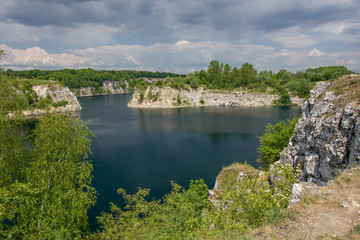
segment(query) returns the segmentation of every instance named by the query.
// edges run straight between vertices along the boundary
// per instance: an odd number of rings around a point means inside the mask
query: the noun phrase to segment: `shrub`
[[[290,94],[286,92],[284,93],[282,93],[279,98],[276,102],[277,104],[286,105],[290,105],[291,103]]]
[[[181,105],[181,101],[180,94],[178,94],[177,97],[177,104],[180,105]]]
[[[269,166],[280,158],[280,152],[288,145],[289,139],[293,136],[294,132],[295,126],[299,118],[299,116],[290,121],[289,119],[287,125],[284,120],[274,125],[268,124],[265,129],[265,132],[263,136],[259,137],[260,145],[258,149],[259,155],[258,162],[262,163],[267,169]]]

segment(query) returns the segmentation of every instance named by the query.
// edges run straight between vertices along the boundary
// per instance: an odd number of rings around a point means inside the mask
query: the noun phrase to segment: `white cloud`
[[[201,42],[192,42],[185,40],[180,40],[173,44],[165,43],[159,43],[148,45],[106,45],[92,48],[76,49],[69,49],[60,54],[49,53],[40,47],[33,47],[24,50],[11,48],[5,45],[0,45],[0,49],[4,49],[7,54],[7,58],[1,60],[0,64],[4,67],[16,70],[34,68],[43,69],[80,68],[87,68],[115,70],[126,69],[156,71],[166,71],[178,73],[187,73],[196,70],[206,69],[210,61],[215,59],[224,63],[228,63],[233,67],[239,67],[246,62],[253,64],[259,71],[264,70],[271,70],[275,71],[285,68],[293,72],[312,67],[335,65],[344,65],[351,69],[358,70],[359,62],[355,59],[360,59],[360,51],[355,52],[351,51],[345,52],[323,52],[316,48],[310,51],[303,49],[299,50],[291,48],[277,50],[277,49],[271,46],[256,44],[251,44],[247,42],[238,42],[234,43],[224,42],[205,41]]]
[[[316,48],[313,48],[308,54],[308,56],[317,57],[323,56],[327,53],[323,52],[322,52]]]
[[[317,43],[318,42],[308,35],[302,34],[299,27],[294,27],[286,29],[285,29],[265,35],[268,38],[283,45],[288,48],[299,48],[308,46],[313,45]]]
[[[88,59],[83,57],[72,54],[68,54],[64,53],[60,54],[48,54],[45,50],[38,47],[34,47],[23,50],[19,49],[14,49],[10,48],[6,45],[0,44],[0,49],[2,49],[6,52],[6,57],[1,64],[6,67],[14,69],[21,69],[22,67],[31,68],[42,68],[40,69],[49,68],[76,68],[86,63]]]

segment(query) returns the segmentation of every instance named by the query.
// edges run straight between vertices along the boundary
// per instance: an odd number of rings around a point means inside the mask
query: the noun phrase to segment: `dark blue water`
[[[298,107],[267,107],[245,108],[228,108],[222,107],[146,110],[126,108],[130,94],[87,97],[80,98],[83,109],[80,114],[83,121],[87,122],[91,130],[97,137],[93,141],[91,158],[94,168],[93,185],[99,193],[97,204],[89,212],[91,229],[96,229],[95,218],[103,211],[109,212],[109,202],[122,204],[122,197],[115,192],[119,188],[124,188],[129,193],[135,193],[138,187],[151,189],[151,197],[160,198],[171,190],[170,180],[172,180],[187,188],[191,179],[204,179],[209,188],[213,187],[216,175],[220,172],[223,167],[235,162],[246,162],[256,167],[260,167],[256,160],[258,156],[257,149],[259,145],[257,136],[261,136],[267,123],[273,124],[285,119],[292,118],[300,114],[302,110]]]

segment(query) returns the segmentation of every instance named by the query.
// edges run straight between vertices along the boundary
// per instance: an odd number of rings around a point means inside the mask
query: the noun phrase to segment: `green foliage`
[[[1,48],[0,51],[0,59],[6,56],[6,54]]]
[[[200,99],[200,102],[203,106],[205,103],[204,99]]]
[[[291,197],[292,189],[293,184],[297,183],[299,177],[301,173],[301,168],[299,164],[295,169],[289,164],[284,165],[280,164],[274,164],[271,170],[270,169],[270,174],[272,174],[271,190],[274,198],[278,202],[280,207],[284,208],[288,207],[289,199]]]
[[[197,89],[199,86],[199,82],[197,78],[193,78],[190,82],[191,89],[192,88]]]
[[[40,119],[36,128],[30,136],[25,139],[20,137],[18,132],[19,126],[9,121],[1,122],[0,134],[2,137],[0,141],[0,230],[2,238],[29,239],[66,239],[79,238],[87,233],[87,211],[95,202],[96,190],[90,186],[92,178],[92,164],[86,160],[90,151],[91,134],[86,125],[77,120],[71,120],[68,116],[58,115],[47,115]]]
[[[284,150],[284,148],[288,145],[289,139],[293,136],[294,132],[295,126],[299,118],[294,118],[292,121],[288,120],[287,125],[284,120],[274,125],[268,124],[265,129],[265,133],[263,136],[259,137],[260,145],[258,149],[259,155],[258,162],[262,163],[267,169],[269,166],[280,158],[280,152]]]
[[[68,103],[68,101],[67,100],[63,100],[61,101],[52,103],[52,106],[55,107],[65,107]]]
[[[291,102],[290,94],[286,92],[285,92],[281,93],[281,94],[278,100],[276,100],[276,104],[283,105],[289,105],[293,102]]]
[[[139,188],[137,193],[129,196],[123,189],[119,189],[118,193],[123,195],[126,205],[123,210],[114,204],[110,205],[111,209],[111,213],[103,213],[98,219],[101,225],[102,231],[97,233],[93,236],[96,239],[128,239],[132,238],[141,239],[182,239],[186,237],[197,229],[202,220],[202,212],[208,205],[208,189],[202,180],[191,181],[188,191],[172,181],[172,191],[163,198],[162,203],[158,200],[147,201],[146,198],[149,194],[149,190]]]
[[[180,93],[179,95],[178,93],[177,98],[177,104],[180,105],[181,103]]]
[[[17,80],[13,80],[8,78],[8,77],[0,75],[0,118],[5,118],[9,117],[9,113],[10,113],[17,116],[21,115],[22,110],[24,110],[28,107],[28,103],[26,98],[22,95],[17,92],[18,87],[15,87],[21,85],[20,84]]]
[[[234,181],[234,188],[228,188],[221,193],[221,197],[217,204],[205,213],[202,231],[209,236],[216,236],[224,232],[243,232],[250,228],[256,227],[266,223],[274,224],[283,217],[286,216],[286,211],[291,193],[292,185],[297,182],[296,177],[299,171],[294,171],[291,166],[281,166],[276,169],[278,176],[282,181],[275,181],[271,187],[265,179],[261,179],[261,174],[253,174],[244,176],[240,182]]]
[[[93,87],[95,88],[101,86],[106,81],[117,81],[122,82],[129,81],[133,79],[150,78],[165,78],[168,76],[172,77],[176,77],[183,76],[178,74],[162,72],[135,71],[131,70],[111,71],[100,70],[96,70],[89,68],[87,69],[80,69],[76,70],[72,69],[50,70],[40,70],[12,71],[7,71],[6,74],[10,77],[15,79],[16,78],[37,79],[41,79],[46,81],[51,80],[55,80],[62,83],[66,86],[72,89],[74,88],[87,87]],[[134,85],[129,85],[133,89]],[[95,92],[99,92],[98,88]]]
[[[331,79],[336,79],[345,75],[353,74],[354,72],[347,69],[346,67],[342,66],[326,66],[328,67],[310,68],[305,70],[307,71],[298,73],[296,74],[301,75],[313,82],[330,80]]]

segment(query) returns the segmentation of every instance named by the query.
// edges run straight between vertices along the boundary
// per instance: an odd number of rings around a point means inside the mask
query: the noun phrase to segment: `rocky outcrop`
[[[274,100],[276,100],[280,97],[277,95],[272,95],[265,93],[248,92],[239,90],[235,91],[207,90],[203,88],[184,90],[178,90],[168,87],[161,88],[156,86],[146,88],[144,91],[136,90],[128,104],[129,107],[138,108],[172,108],[185,107],[208,106],[232,106],[236,107],[243,106],[249,107],[258,106],[268,106],[273,104]],[[300,101],[298,98],[294,100]]]
[[[65,102],[66,106],[52,107],[48,110],[51,112],[72,112],[77,111],[82,109],[74,93],[71,92],[68,87],[64,87],[56,83],[52,83],[47,85],[35,85],[31,87],[36,93],[39,98],[45,98],[49,95],[54,103]],[[36,109],[32,110],[28,110],[23,112],[26,117],[32,117],[46,113],[46,110],[40,109]]]
[[[343,170],[352,166],[360,164],[360,107],[359,103],[360,97],[360,75],[351,75],[332,82],[319,82],[311,92],[311,96],[302,106],[302,117],[296,125],[294,135],[290,140],[288,146],[281,154],[280,163],[285,164],[290,163],[295,168],[299,163],[302,167],[301,181],[313,182],[319,185],[325,185],[328,181],[333,179]]]
[[[93,87],[84,87],[77,89],[74,90],[75,94],[80,97],[87,96],[102,95],[115,94],[128,93],[128,86],[129,88],[128,82],[110,81],[105,81],[100,88],[97,89]]]

